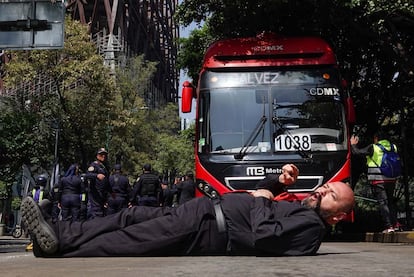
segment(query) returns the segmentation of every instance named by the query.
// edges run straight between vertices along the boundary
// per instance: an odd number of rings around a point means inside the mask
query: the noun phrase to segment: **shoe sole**
[[[22,202],[21,206],[22,218],[25,225],[31,235],[33,240],[35,240],[37,244],[40,248],[45,254],[51,254],[55,253],[58,249],[58,240],[53,230],[45,220],[37,203],[30,197],[26,197]]]

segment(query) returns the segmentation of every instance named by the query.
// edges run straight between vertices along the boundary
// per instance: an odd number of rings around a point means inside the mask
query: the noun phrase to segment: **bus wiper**
[[[246,142],[240,150],[240,152],[239,153],[234,155],[234,158],[239,160],[243,158],[245,156],[249,146],[250,146],[260,133],[262,131],[267,120],[267,117],[263,115],[260,119],[255,128],[250,135]]]
[[[312,154],[307,153],[302,147],[293,137],[288,129],[284,127],[278,118],[279,117],[273,117],[272,120],[272,122],[278,126],[284,133],[288,135],[288,136],[294,144],[297,149],[297,150],[301,157],[306,159],[310,159],[312,158]]]

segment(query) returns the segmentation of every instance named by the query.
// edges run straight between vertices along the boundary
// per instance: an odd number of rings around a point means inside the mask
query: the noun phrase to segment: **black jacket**
[[[228,233],[230,244],[230,253],[238,255],[254,255],[258,256],[265,255],[277,256],[282,255],[311,255],[316,253],[319,248],[325,233],[325,225],[316,212],[304,207],[298,202],[291,202],[283,201],[277,202],[269,200],[263,197],[253,197],[245,193],[228,193],[223,196],[221,203],[228,227]]]

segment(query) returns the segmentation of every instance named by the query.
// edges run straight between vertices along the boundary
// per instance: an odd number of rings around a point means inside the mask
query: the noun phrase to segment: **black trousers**
[[[397,222],[397,212],[394,198],[394,194],[396,183],[394,182],[388,182],[386,183],[371,184],[371,190],[378,203],[379,208],[383,223],[385,228],[389,228],[394,226]]]
[[[226,254],[227,236],[226,232],[218,232],[213,203],[210,199],[204,197],[194,199],[176,208],[164,207],[151,207],[139,206],[125,209],[115,214],[83,222],[59,222],[54,226],[59,239],[59,251],[58,256],[66,257],[85,256],[161,256],[184,255],[221,255]]]

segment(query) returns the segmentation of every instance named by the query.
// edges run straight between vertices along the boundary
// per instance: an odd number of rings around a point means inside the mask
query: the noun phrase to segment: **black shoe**
[[[43,216],[40,208],[36,202],[30,197],[26,197],[22,202],[21,207],[22,219],[32,238],[35,243],[39,246],[40,250],[46,254],[52,254],[58,251],[58,240],[52,228],[46,221]]]

